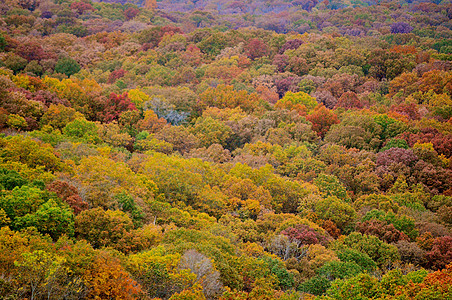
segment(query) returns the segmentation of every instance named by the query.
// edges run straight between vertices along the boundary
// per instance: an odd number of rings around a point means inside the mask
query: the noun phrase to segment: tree
[[[314,179],[314,183],[319,189],[321,193],[324,197],[334,196],[340,199],[345,201],[349,201],[348,195],[347,195],[345,187],[341,184],[337,177],[333,175],[320,174]]]
[[[24,71],[35,76],[41,76],[43,73],[43,68],[36,60],[32,60],[34,61],[29,62],[25,68]]]
[[[122,113],[129,110],[136,110],[135,104],[131,101],[126,92],[121,95],[115,94],[116,93],[111,93],[105,104],[104,110],[100,114],[104,122],[110,122],[114,120],[118,120],[121,114]]]
[[[304,44],[304,41],[300,39],[291,39],[293,40],[286,41],[284,45],[279,49],[279,53],[282,54],[286,51],[289,50],[294,50],[298,48],[303,44]]]
[[[402,261],[407,263],[411,263],[417,265],[425,265],[425,251],[418,246],[417,243],[404,240],[400,240],[395,244],[397,247]]]
[[[170,300],[198,300],[196,299],[202,300],[206,300],[205,294],[203,292],[202,286],[198,285],[200,284],[195,284],[194,286],[189,289],[186,289],[179,293],[177,293],[173,294],[170,298]]]
[[[144,214],[141,207],[136,204],[134,198],[126,193],[124,192],[123,192],[119,194],[115,196],[115,197],[118,202],[120,206],[121,210],[129,214],[133,222],[135,227],[141,227],[143,222]]]
[[[41,61],[42,59],[46,59],[53,56],[53,53],[47,53],[43,48],[41,44],[36,40],[26,40],[25,42],[20,44],[20,46],[16,49],[16,53],[27,60],[28,62],[33,61]]]
[[[349,248],[357,250],[366,254],[380,267],[389,265],[399,259],[399,255],[396,247],[392,245],[386,243],[382,241],[375,236],[369,235],[365,235],[356,232],[352,232],[352,233],[344,237],[339,239],[335,247],[339,250],[343,250]]]
[[[365,273],[362,273],[349,279],[339,279],[333,282],[329,288],[326,293],[329,298],[337,300],[344,299],[360,299],[358,298],[367,299],[372,298],[378,294],[378,289],[379,285],[378,280],[374,277]]]
[[[413,27],[408,24],[409,23],[401,22],[397,22],[392,24],[391,25],[391,33],[400,33],[404,34],[409,33],[413,30]]]
[[[406,286],[402,286],[397,289],[397,294],[401,297],[413,297],[419,299],[449,299],[452,295],[451,291],[452,269],[452,264],[448,264],[443,270],[439,270],[435,272],[429,274],[422,279],[424,280],[414,280],[407,285]]]
[[[16,219],[16,226],[21,228],[34,227],[43,234],[49,234],[56,241],[61,235],[65,234],[72,237],[74,233],[74,217],[72,211],[62,203],[58,203],[56,200],[50,199],[39,207],[36,212],[25,215]]]
[[[357,95],[353,92],[351,91],[347,91],[341,95],[336,104],[335,108],[340,107],[348,109],[358,108],[359,109],[363,108],[363,106],[360,100]]]
[[[11,227],[15,229],[19,229],[28,224],[19,223],[20,218],[28,215],[32,215],[41,208],[41,206],[52,199],[52,195],[51,194],[40,189],[35,187],[31,187],[27,185],[24,185],[20,187],[15,187],[11,192],[1,197],[0,206],[6,213],[8,217],[11,221]]]
[[[219,144],[213,144],[208,147],[208,148],[203,147],[196,149],[192,149],[188,154],[187,152],[186,157],[191,158],[199,158],[205,161],[216,163],[224,163],[230,161],[232,158],[229,150],[225,149]]]
[[[312,124],[312,129],[322,138],[324,138],[326,134],[329,130],[331,126],[340,122],[336,114],[332,111],[328,109],[322,104],[319,104],[312,113],[307,116],[307,118]]]
[[[342,230],[346,229],[355,220],[356,216],[356,212],[351,205],[340,199],[335,196],[330,196],[326,198],[323,198],[316,203],[315,204],[315,212],[321,219],[328,220],[328,219],[332,221]]]
[[[8,44],[6,41],[5,36],[4,38],[3,34],[0,34],[0,51],[3,51]]]
[[[364,234],[377,236],[380,239],[388,243],[394,243],[400,240],[408,240],[408,236],[404,233],[396,229],[393,224],[388,224],[383,221],[377,220],[369,220],[362,222],[357,222],[356,228],[358,232],[360,232]]]
[[[142,292],[141,286],[134,280],[130,276],[122,267],[120,264],[119,259],[113,257],[108,253],[101,250],[95,258],[93,263],[86,271],[83,277],[84,280],[89,289],[88,297],[94,299],[136,299]]]
[[[58,129],[62,130],[66,125],[76,119],[82,119],[82,114],[78,112],[74,109],[65,105],[59,104],[56,105],[51,103],[49,107],[42,117],[40,121],[42,125],[51,125],[54,129]]]
[[[90,3],[80,1],[79,3],[78,1],[76,2],[71,3],[70,8],[71,10],[75,11],[80,15],[84,13],[85,11],[94,10],[94,9]]]
[[[157,4],[156,0],[146,0],[144,5],[145,7],[145,8],[153,10],[157,8]]]
[[[6,123],[9,127],[20,131],[26,129],[28,126],[27,122],[24,118],[19,115],[14,114],[10,114],[7,119]]]
[[[220,280],[220,274],[215,268],[212,262],[209,258],[195,250],[192,249],[185,252],[181,259],[178,266],[182,269],[188,269],[197,276],[196,280],[202,287],[202,292],[207,299],[215,299],[222,292],[223,288],[222,284]]]
[[[275,107],[288,109],[289,110],[295,110],[304,115],[308,112],[306,111],[313,109],[317,104],[314,98],[307,94],[303,92],[292,93],[291,91],[288,91],[283,98],[278,101],[275,105]]]
[[[188,128],[184,126],[171,126],[167,125],[161,129],[156,135],[156,137],[173,145],[175,151],[179,151],[182,155],[197,147],[199,143],[199,139],[194,135],[190,132]]]
[[[97,124],[98,134],[102,141],[112,146],[117,147],[130,147],[134,139],[118,125],[117,120],[107,124]]]
[[[55,256],[48,252],[41,250],[34,250],[36,251],[23,253],[21,259],[15,262],[15,266],[19,269],[19,274],[18,279],[21,284],[19,292],[24,294],[30,297],[30,299],[37,299],[54,297],[58,296],[57,283],[64,275],[68,271],[63,267],[64,259]]]
[[[19,162],[25,164],[31,168],[35,168],[41,165],[47,171],[55,171],[62,170],[64,166],[60,159],[54,154],[53,149],[50,145],[35,141],[30,138],[17,135],[7,139],[0,138],[0,144],[2,147],[0,150],[0,160],[5,161]]]
[[[127,215],[127,214],[121,211],[104,210],[100,207],[83,211],[75,217],[75,232],[77,237],[88,240],[94,248],[98,248],[108,246],[121,247],[120,243],[125,237],[129,231],[133,229],[133,222]]]
[[[18,270],[15,268],[15,264],[14,262],[20,259],[22,254],[30,251],[30,246],[29,239],[23,234],[12,230],[7,226],[2,226],[0,229],[0,270],[4,275],[17,274]]]
[[[165,119],[161,118],[160,118],[155,114],[153,110],[148,110],[144,112],[144,118],[139,120],[135,125],[139,131],[147,130],[150,133],[155,133],[161,130],[167,123]]]
[[[374,138],[372,133],[359,126],[348,125],[343,122],[342,123],[333,125],[331,126],[324,139],[327,142],[339,144],[345,146],[349,148],[353,148],[364,149],[369,150],[374,148],[378,148],[381,142],[379,139]]]
[[[75,138],[76,140],[80,140],[91,143],[96,143],[100,141],[100,137],[98,136],[98,132],[96,124],[85,119],[81,118],[82,119],[76,119],[71,122],[67,123],[63,130],[63,134],[69,137]]]
[[[377,267],[377,265],[367,254],[351,248],[347,248],[337,253],[339,259],[344,262],[353,262],[360,266],[363,270],[368,270],[366,271],[371,272],[374,271]]]
[[[129,7],[124,11],[124,15],[127,21],[129,21],[136,17],[139,13],[141,11],[137,8],[133,7]]]
[[[245,111],[249,112],[254,110],[259,104],[260,100],[257,94],[253,93],[249,94],[247,91],[243,90],[238,91],[234,90],[233,86],[219,84],[216,88],[209,88],[200,95],[199,105],[202,110],[209,106],[221,108],[235,108],[239,106]]]
[[[209,147],[214,144],[219,144],[226,148],[229,139],[232,134],[231,128],[220,121],[209,117],[205,118],[200,116],[196,121],[191,131],[200,141],[200,146],[205,147]]]
[[[28,183],[28,181],[21,176],[17,171],[0,168],[0,186],[3,190],[3,188],[7,190],[12,190],[16,187],[20,187]]]
[[[266,181],[263,187],[267,189],[270,193],[272,197],[272,207],[276,212],[280,212],[293,213],[297,211],[302,199],[309,194],[308,189],[299,183],[295,181],[286,180],[280,177],[274,176]]]
[[[55,66],[55,72],[64,74],[68,76],[69,77],[79,72],[81,69],[80,65],[75,60],[70,57],[61,57],[57,62]]]
[[[321,234],[314,229],[306,225],[295,225],[297,226],[287,228],[280,233],[286,235],[289,239],[290,242],[295,242],[295,243],[299,249],[303,246],[314,244],[326,244],[328,240],[325,236]]]
[[[431,251],[426,253],[427,264],[431,269],[439,270],[443,268],[452,261],[452,237],[450,236],[437,237],[439,238],[434,239]]]
[[[372,220],[378,220],[384,223],[391,224],[395,227],[392,231],[395,229],[399,230],[407,235],[403,238],[404,235],[402,233],[402,239],[406,239],[408,237],[414,240],[417,236],[418,232],[416,228],[414,219],[405,215],[397,215],[390,211],[385,213],[381,211],[375,209],[366,213],[366,215],[362,219],[363,223],[364,222]],[[400,236],[401,235],[396,232],[393,233]],[[385,229],[390,231],[390,228]],[[388,239],[390,236],[388,234]]]
[[[255,38],[249,41],[246,47],[246,49],[248,53],[248,57],[252,60],[268,55],[269,52],[268,47],[264,42],[259,39]]]
[[[81,198],[79,194],[77,189],[72,185],[64,181],[57,180],[46,186],[46,189],[57,194],[59,198],[66,202],[72,209],[75,215],[76,215],[82,211],[88,209],[88,203]]]

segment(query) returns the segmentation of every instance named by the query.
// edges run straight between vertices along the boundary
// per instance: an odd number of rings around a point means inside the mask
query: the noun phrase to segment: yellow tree
[[[149,9],[153,9],[152,10],[157,8],[157,4],[156,0],[146,0],[145,3],[145,8]]]
[[[119,259],[113,257],[106,252],[100,252],[94,261],[94,262],[84,275],[84,280],[90,291],[88,298],[93,299],[136,299],[136,296],[142,294],[141,286],[134,280],[130,276],[122,267],[120,264]]]

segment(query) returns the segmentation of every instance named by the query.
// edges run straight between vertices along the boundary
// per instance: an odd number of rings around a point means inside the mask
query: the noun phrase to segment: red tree
[[[257,58],[259,58],[268,55],[269,49],[268,51],[268,46],[262,41],[259,39],[255,38],[255,39],[250,40],[246,48],[248,55],[249,58],[253,60]]]
[[[312,124],[312,128],[319,136],[323,138],[333,124],[337,124],[340,122],[336,114],[327,108],[322,104],[316,107],[313,113],[307,116],[307,118]]]
[[[444,237],[439,237],[434,240],[432,250],[426,253],[427,264],[430,268],[438,270],[444,268],[446,265],[451,263],[452,259],[452,236],[442,236]]]
[[[101,115],[101,119],[106,122],[110,122],[114,120],[118,120],[121,113],[128,110],[136,110],[135,104],[131,102],[126,92],[120,95],[111,92],[110,96],[105,103],[105,107],[104,111],[100,113]]]

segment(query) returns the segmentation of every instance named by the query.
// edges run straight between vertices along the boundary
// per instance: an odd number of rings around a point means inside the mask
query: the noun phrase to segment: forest
[[[349,299],[452,300],[452,5],[451,1],[299,0],[190,0],[117,0],[2,0],[0,4],[0,300],[30,299],[279,300],[338,300]]]

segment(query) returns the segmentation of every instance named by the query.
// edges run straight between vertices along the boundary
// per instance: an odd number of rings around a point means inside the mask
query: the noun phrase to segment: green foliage
[[[74,216],[71,209],[68,206],[51,199],[39,207],[34,213],[30,213],[21,217],[18,217],[15,222],[17,228],[35,227],[43,234],[49,234],[53,240],[57,240],[61,235],[65,234],[69,236],[74,236]]]
[[[376,262],[379,267],[391,264],[400,258],[397,248],[394,246],[386,243],[382,241],[376,237],[371,235],[363,235],[360,233],[354,232],[342,238],[337,241],[334,247],[338,250],[344,250],[348,248],[354,249],[364,253],[369,256],[372,260]]]
[[[26,184],[27,180],[22,177],[17,171],[0,168],[0,187],[1,187],[7,190],[11,190],[15,188],[16,187],[21,187],[21,186]]]
[[[280,288],[285,289],[291,288],[293,286],[294,282],[292,275],[288,273],[284,265],[280,260],[269,257],[265,257],[264,260],[267,264],[267,268],[270,269],[271,273],[275,275],[278,279]]]
[[[24,70],[26,73],[30,73],[33,75],[37,76],[41,76],[43,73],[43,67],[37,62],[39,61],[34,60],[30,62],[29,62],[27,66],[26,66]]]
[[[293,93],[291,92],[287,92],[284,96],[284,97],[279,100],[277,104],[283,107],[287,107],[287,108],[295,106],[298,104],[305,106],[306,108],[310,110],[314,108],[318,104],[313,97],[304,92]]]
[[[14,187],[11,191],[1,196],[1,200],[0,205],[12,222],[11,227],[14,229],[19,229],[24,227],[17,223],[18,218],[26,216],[28,214],[32,214],[36,212],[43,204],[50,200],[53,196],[49,193],[35,187],[31,187],[27,185],[23,185]]]
[[[379,296],[378,285],[378,280],[367,274],[363,273],[349,279],[338,279],[332,283],[330,288],[328,289],[326,293],[330,299],[335,299],[339,300],[344,299],[370,299],[375,298]]]
[[[64,74],[68,76],[69,77],[77,73],[81,70],[81,66],[75,60],[70,57],[61,57],[57,62],[55,66],[55,72]]]
[[[354,262],[364,270],[368,271],[366,272],[371,272],[375,270],[377,266],[375,262],[365,253],[359,251],[355,249],[345,249],[337,253],[338,258],[342,261],[345,262]]]
[[[30,253],[23,253],[21,259],[15,262],[16,267],[20,270],[18,281],[22,283],[21,290],[22,293],[30,293],[33,299],[41,294],[50,293],[55,286],[55,282],[66,273],[63,265],[64,259],[57,257],[51,253],[41,250],[37,250]]]
[[[379,133],[381,140],[386,140],[394,137],[405,131],[406,126],[404,123],[397,120],[386,115],[376,115],[374,118],[375,122],[379,125],[380,125],[382,129],[380,135]]]
[[[232,129],[219,120],[213,119],[211,117],[203,118],[201,117],[197,119],[195,124],[191,132],[200,140],[200,146],[207,147],[211,146],[213,144],[220,144],[224,147],[226,147],[228,141],[232,134]]]
[[[324,264],[321,268],[317,270],[317,273],[322,276],[329,279],[331,281],[335,279],[342,279],[352,277],[355,275],[363,272],[363,269],[359,265],[354,262],[331,261]]]
[[[9,127],[19,130],[25,129],[28,125],[26,121],[22,116],[14,114],[12,114],[8,116],[7,122],[6,122]]]
[[[1,32],[0,35],[0,51],[3,51],[8,44],[7,43],[5,38]]]
[[[96,124],[85,119],[76,119],[69,123],[63,128],[63,132],[66,136],[81,140],[90,143],[96,143],[100,141],[98,134],[98,130]]]
[[[151,0],[116,3],[64,0],[4,0],[0,6],[0,183],[0,299],[217,299],[226,300],[313,299],[449,299],[451,290],[450,235],[452,196],[452,99],[450,5],[447,1],[383,3],[360,1],[228,1],[212,0],[187,2],[166,0]],[[410,25],[396,18],[410,15]],[[422,267],[444,270],[431,273]]]
[[[124,192],[123,192],[119,194],[115,196],[115,197],[118,202],[120,206],[121,210],[129,214],[133,221],[135,227],[140,227],[144,224],[143,223],[144,214],[141,207],[136,205],[134,198],[126,193]]]
[[[299,289],[304,292],[319,296],[325,293],[325,291],[329,288],[330,284],[330,281],[326,278],[322,276],[313,276],[315,277],[309,279],[305,281],[301,284]]]
[[[385,146],[380,149],[380,152],[387,150],[391,148],[396,148],[409,149],[409,147],[406,141],[402,139],[399,139],[395,138],[388,141]]]

